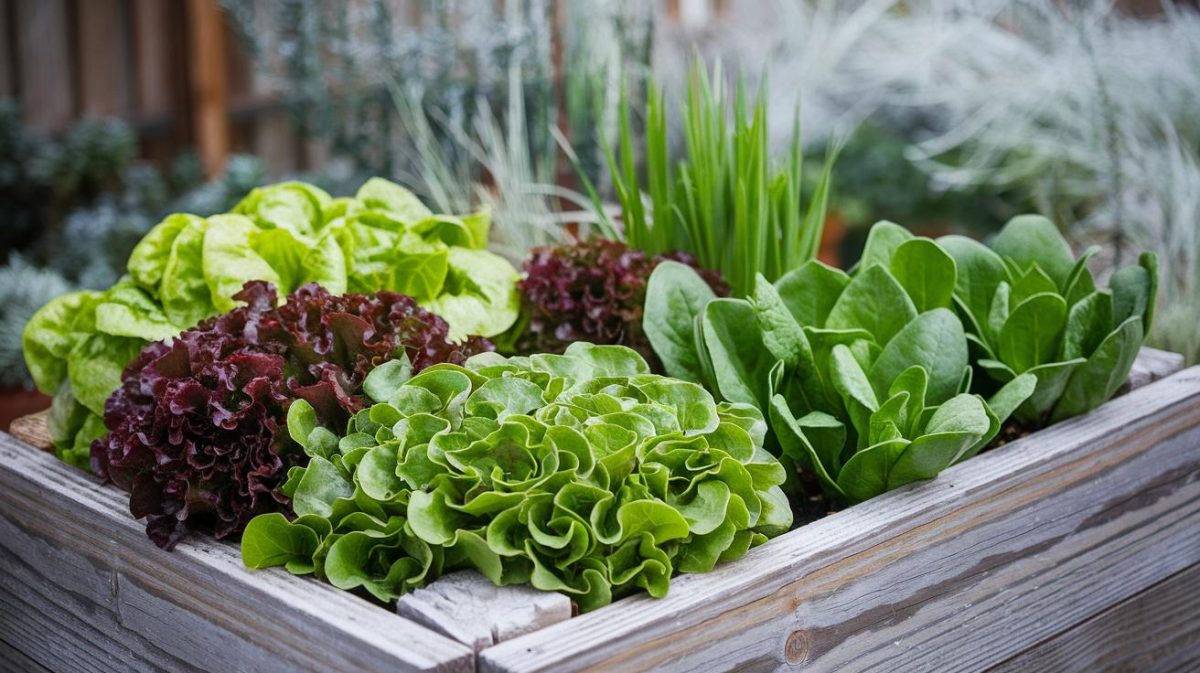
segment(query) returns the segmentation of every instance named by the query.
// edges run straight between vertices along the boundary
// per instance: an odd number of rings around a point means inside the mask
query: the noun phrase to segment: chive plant
[[[682,107],[685,158],[673,160],[670,156],[666,98],[661,88],[651,85],[646,97],[644,154],[639,172],[630,107],[624,95],[619,108],[618,141],[615,151],[609,144],[604,148],[621,214],[624,238],[631,247],[655,254],[679,249],[694,254],[703,267],[720,270],[738,296],[749,293],[759,272],[772,281],[817,255],[828,199],[833,152],[827,156],[822,176],[805,209],[802,205],[801,182],[802,157],[798,110],[787,155],[782,162],[773,162],[769,144],[765,83],[759,87],[752,108],[740,77],[731,101],[718,63],[711,78],[704,66],[693,65]]]

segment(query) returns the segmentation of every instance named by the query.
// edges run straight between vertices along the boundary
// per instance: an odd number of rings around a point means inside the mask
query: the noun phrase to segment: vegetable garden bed
[[[357,597],[281,570],[247,572],[235,546],[193,536],[170,554],[147,543],[142,525],[129,517],[125,494],[5,434],[0,440],[0,670],[106,671],[110,670],[503,671],[616,670],[1092,670],[1125,666],[1145,670],[1170,670],[1200,659],[1200,614],[1188,609],[1200,579],[1200,367],[1178,372],[1179,358],[1144,348],[1130,378],[1135,390],[1098,408],[950,468],[931,481],[901,488],[793,530],[706,574],[678,576],[665,599],[636,596],[479,652]],[[23,438],[37,439],[37,421],[13,426]]]

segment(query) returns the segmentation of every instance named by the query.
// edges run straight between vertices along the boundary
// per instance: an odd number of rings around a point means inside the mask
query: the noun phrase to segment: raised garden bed
[[[1177,372],[1180,358],[1144,348],[1130,380],[1135,389],[1097,409],[952,467],[934,480],[899,489],[794,530],[707,574],[679,576],[665,599],[637,596],[476,652],[364,599],[280,570],[247,572],[235,546],[193,538],[167,553],[148,543],[140,523],[130,519],[124,494],[6,434],[0,440],[0,670],[106,671],[111,670],[397,671],[724,670],[1096,670],[1104,667],[1175,671],[1200,660],[1200,616],[1190,605],[1200,582],[1200,367]],[[14,426],[14,432],[37,443],[37,420]]]

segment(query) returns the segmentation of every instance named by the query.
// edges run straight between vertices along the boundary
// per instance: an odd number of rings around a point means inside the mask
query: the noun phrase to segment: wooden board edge
[[[121,591],[115,600],[141,600],[148,596],[173,604],[173,609],[212,623],[289,661],[290,647],[322,646],[311,637],[318,633],[331,660],[356,661],[355,670],[386,671],[474,671],[475,653],[469,648],[357,596],[308,577],[293,576],[280,569],[249,571],[243,566],[237,546],[202,538],[184,540],[172,553],[159,550],[147,539],[140,523],[128,515],[125,494],[0,431],[0,516],[54,548],[67,549],[99,567],[106,567],[130,591]],[[298,636],[300,625],[308,638]],[[241,617],[256,614],[252,620]]]
[[[1179,572],[990,669],[991,673],[1058,671],[1065,673],[1086,673],[1099,670],[1200,670],[1200,610],[1195,609],[1195,596],[1200,594],[1200,563]]]
[[[17,418],[11,423],[8,433],[12,436],[30,446],[42,451],[53,451],[53,442],[49,429],[49,421],[50,411],[46,409],[38,412]]]
[[[1065,421],[948,469],[937,479],[893,491],[790,532],[752,551],[744,558],[702,575],[685,575],[673,581],[670,595],[660,600],[634,596],[588,614],[484,650],[479,659],[479,671],[522,671],[580,668],[581,643],[589,632],[631,648],[655,621],[671,614],[677,628],[706,619],[719,610],[710,597],[719,595],[734,610],[772,594],[792,570],[803,564],[829,565],[855,554],[869,536],[876,544],[913,528],[934,524],[941,509],[956,507],[967,498],[999,488],[996,484],[1017,473],[1025,478],[1051,472],[1062,460],[1092,452],[1127,441],[1130,428],[1139,426],[1165,438],[1200,425],[1200,365],[1174,374],[1110,402],[1086,415]]]

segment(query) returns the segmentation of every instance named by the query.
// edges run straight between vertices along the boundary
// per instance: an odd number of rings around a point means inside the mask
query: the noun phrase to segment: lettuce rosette
[[[498,584],[524,583],[570,595],[584,611],[606,604],[618,596],[643,589],[655,597],[665,595],[674,572],[704,572],[791,527],[792,514],[782,489],[785,470],[762,446],[767,429],[763,416],[751,405],[718,403],[700,385],[650,374],[644,359],[626,347],[573,343],[564,354],[506,358],[492,353],[473,356],[463,366],[435,365],[414,376],[401,362],[380,365],[368,376],[363,389],[376,403],[353,416],[345,428],[324,427],[310,406],[299,400],[288,411],[288,430],[309,456],[308,466],[292,468],[281,490],[292,503],[295,519],[272,513],[252,519],[242,539],[243,559],[249,567],[285,566],[294,573],[314,574],[343,589],[359,589],[387,602],[453,568],[474,568]]]
[[[482,249],[487,238],[489,221],[486,212],[463,217],[432,214],[410,191],[381,179],[369,180],[353,198],[334,199],[319,188],[295,181],[254,189],[232,212],[205,218],[184,214],[171,215],[151,230],[130,253],[126,276],[108,290],[70,293],[51,301],[32,317],[24,332],[23,345],[27,365],[39,390],[55,396],[49,425],[60,457],[84,467],[90,442],[102,434],[105,401],[120,384],[121,372],[149,342],[172,338],[203,320],[243,305],[235,296],[249,280],[267,281],[284,295],[312,282],[334,294],[388,290],[412,296],[425,308],[445,317],[454,341],[471,334],[490,336],[504,332],[517,316],[516,270],[505,260]]]

